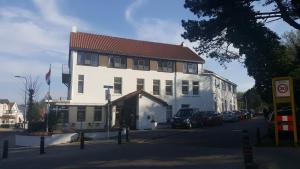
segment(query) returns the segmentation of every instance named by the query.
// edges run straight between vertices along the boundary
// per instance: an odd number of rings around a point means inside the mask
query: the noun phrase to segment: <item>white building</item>
[[[23,115],[19,110],[17,104],[14,102],[12,102],[12,103],[5,99],[1,99],[0,104],[0,126],[15,126],[15,124],[19,124],[23,123],[24,117],[23,119]]]
[[[228,109],[227,99],[232,101],[232,109],[236,109],[236,96],[233,90],[220,91],[213,86],[213,79],[219,79],[223,81],[232,88],[236,88],[235,84],[215,74],[204,71],[203,66],[205,62],[201,57],[185,46],[135,40],[108,36],[77,32],[74,29],[70,37],[69,62],[69,71],[63,73],[63,82],[68,88],[68,101],[57,101],[56,105],[63,105],[64,109],[61,114],[61,122],[68,126],[75,128],[101,128],[105,127],[107,117],[105,93],[104,85],[114,86],[111,91],[112,111],[110,125],[117,125],[123,120],[130,124],[131,128],[143,129],[150,128],[153,121],[163,123],[172,117],[179,108],[186,107],[198,108],[201,110],[217,110],[215,111],[227,110],[220,108],[222,104],[219,99],[225,98]]]

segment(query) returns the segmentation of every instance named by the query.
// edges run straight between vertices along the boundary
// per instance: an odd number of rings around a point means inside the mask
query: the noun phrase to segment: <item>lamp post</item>
[[[25,126],[27,122],[27,85],[28,81],[26,77],[24,76],[17,76],[19,75],[13,77],[18,78],[26,79],[25,80],[25,102],[24,100],[25,104],[24,117],[24,121],[25,125],[24,123],[24,128],[27,128]]]

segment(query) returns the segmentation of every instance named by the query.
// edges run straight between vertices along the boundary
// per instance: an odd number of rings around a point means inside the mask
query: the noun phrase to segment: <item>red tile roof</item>
[[[178,60],[183,61],[198,62],[202,63],[206,62],[199,56],[186,46],[167,44],[161,43],[144,41],[128,39],[116,37],[79,32],[71,32],[70,39],[70,49],[82,50],[86,50],[91,51],[108,54],[113,54],[130,56],[134,56],[152,58],[159,59]]]

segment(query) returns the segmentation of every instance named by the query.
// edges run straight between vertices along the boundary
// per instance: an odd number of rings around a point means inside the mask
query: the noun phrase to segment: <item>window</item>
[[[99,64],[99,55],[95,53],[87,52],[78,52],[77,63],[79,65],[83,65],[98,66]]]
[[[184,63],[183,66],[183,71],[184,73],[197,74],[198,72],[198,67],[197,63]]]
[[[122,94],[122,78],[120,77],[115,77],[114,80],[114,93],[117,94]]]
[[[109,67],[118,68],[127,68],[127,59],[126,57],[116,56],[110,56],[109,59]]]
[[[137,79],[137,90],[144,90],[144,79]]]
[[[218,79],[215,79],[215,88],[220,88],[220,83]]]
[[[222,81],[222,90],[226,91],[226,85],[224,81]]]
[[[84,106],[78,106],[77,109],[77,121],[80,122],[85,121],[85,117],[86,111]]]
[[[193,81],[193,95],[199,95],[199,82],[197,81]]]
[[[78,75],[78,93],[83,93],[84,91],[84,75]]]
[[[181,108],[189,108],[191,106],[188,104],[183,104],[182,103]]]
[[[94,121],[102,121],[102,107],[98,106],[94,107]]]
[[[134,64],[133,68],[137,70],[150,70],[150,63],[149,59],[135,58],[134,60]]]
[[[160,95],[160,80],[153,80],[153,94],[156,95]]]
[[[233,93],[236,93],[236,86],[233,86]]]
[[[228,83],[228,91],[232,92],[231,91],[232,86],[231,88],[231,84]]]
[[[172,105],[168,105],[166,109],[166,118],[168,122],[171,120],[172,116]]]
[[[165,91],[166,89],[166,95],[172,95],[172,80],[166,80],[166,86]]]
[[[187,95],[189,91],[189,81],[185,80],[182,80],[182,94],[183,94]]]
[[[174,66],[172,61],[158,61],[158,71],[167,72],[173,72],[174,70]]]

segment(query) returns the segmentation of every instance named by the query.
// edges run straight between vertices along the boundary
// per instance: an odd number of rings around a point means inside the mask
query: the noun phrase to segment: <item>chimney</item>
[[[77,27],[76,26],[72,26],[72,32],[75,33],[77,32]]]
[[[185,46],[184,42],[181,42],[180,46],[185,47]]]

